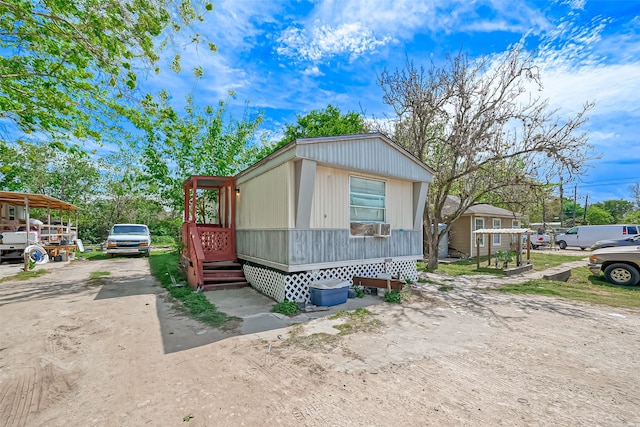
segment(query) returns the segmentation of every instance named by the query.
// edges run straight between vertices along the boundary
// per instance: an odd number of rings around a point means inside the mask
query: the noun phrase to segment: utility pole
[[[586,217],[588,206],[588,197],[589,197],[588,195],[586,196],[585,205],[583,219],[583,224],[586,224]]]
[[[559,216],[560,224],[561,229],[563,226],[563,180],[561,176],[560,179],[560,218]]]
[[[573,226],[577,225],[576,224],[576,216],[577,198],[577,183],[574,187],[574,197],[573,216]]]

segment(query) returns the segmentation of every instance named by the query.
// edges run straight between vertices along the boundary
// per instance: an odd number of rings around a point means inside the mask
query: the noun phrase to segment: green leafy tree
[[[169,104],[169,95],[162,91],[157,98],[147,97],[144,103],[144,119],[148,120],[145,135],[134,141],[133,151],[143,153],[140,160],[144,176],[144,180],[149,193],[158,195],[158,201],[178,211],[183,208],[184,199],[182,185],[186,178],[191,175],[233,176],[272,150],[267,142],[257,137],[257,130],[263,119],[262,113],[251,117],[247,104],[242,120],[235,120],[227,114],[227,101],[220,101],[217,106],[198,107],[193,104],[191,98],[183,111],[177,111]]]
[[[353,112],[342,114],[338,108],[330,104],[325,109],[319,110],[314,110],[303,116],[298,114],[296,124],[285,126],[284,135],[285,135],[280,144],[283,145],[299,138],[360,134],[369,132],[363,118],[360,114]]]
[[[610,212],[605,209],[602,203],[598,203],[592,205],[588,207],[586,215],[587,222],[592,225],[601,225],[610,224],[614,223],[614,219]]]
[[[586,114],[592,104],[586,104],[576,116],[560,119],[556,110],[551,109],[547,100],[539,98],[531,88],[542,83],[533,55],[525,51],[521,42],[498,58],[481,58],[473,61],[461,53],[448,59],[443,66],[432,65],[427,71],[408,60],[404,69],[393,71],[386,70],[380,75],[379,83],[384,92],[384,101],[393,108],[395,115],[393,138],[415,156],[434,169],[434,182],[429,186],[428,199],[424,218],[425,250],[430,268],[436,268],[439,241],[463,213],[474,203],[506,186],[520,186],[525,190],[536,176],[551,182],[560,174],[576,175],[580,173],[591,149],[585,134],[577,132],[587,119]],[[444,218],[443,211],[450,195],[457,196],[459,200],[448,217]],[[448,225],[439,232],[438,224],[444,222]]]
[[[602,202],[602,206],[606,211],[610,213],[613,219],[613,223],[619,223],[626,214],[634,210],[634,203],[630,201],[621,199],[619,200],[607,200]]]
[[[640,224],[640,209],[638,210],[634,210],[636,211],[626,213],[625,215],[620,222],[623,223]]]
[[[125,101],[136,87],[139,73],[159,72],[160,51],[166,47],[173,36],[193,22],[204,19],[202,13],[213,8],[208,2],[200,12],[190,1],[157,0],[141,1],[100,0],[0,0],[0,48],[4,52],[0,59],[0,119],[14,127],[13,131],[49,137],[55,148],[64,148],[66,138],[101,138],[102,126],[129,107]],[[179,55],[175,55],[171,65],[177,72],[180,67]],[[200,36],[194,32],[189,38],[190,42],[198,42]],[[6,142],[12,136],[5,133],[0,138]],[[215,46],[209,42],[210,49],[215,51]]]
[[[581,222],[584,215],[584,207],[579,204],[574,204],[573,200],[569,200],[565,199],[563,202],[563,208],[562,212],[563,216],[563,223],[568,226],[572,226],[576,225]],[[575,223],[574,220],[574,207],[575,209]],[[588,208],[590,209],[594,205],[593,205]]]
[[[54,197],[72,204],[78,205],[88,200],[97,192],[100,185],[100,176],[95,162],[91,160],[88,154],[81,150],[70,150],[62,152],[45,143],[32,143],[19,140],[12,148],[7,148],[3,155],[3,165],[0,169],[0,184],[2,189],[10,191],[18,191],[38,193]],[[6,168],[7,174],[1,171]]]

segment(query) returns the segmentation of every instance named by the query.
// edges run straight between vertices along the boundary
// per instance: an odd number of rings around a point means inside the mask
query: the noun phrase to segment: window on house
[[[520,225],[519,220],[512,220],[512,227],[513,229],[520,228]]]
[[[476,218],[475,221],[475,226],[474,230],[484,229],[484,219],[482,218]],[[483,247],[484,247],[484,235],[482,234],[476,236],[480,239],[480,246]]]
[[[384,222],[386,217],[386,189],[384,181],[355,177],[350,177],[350,222]]]
[[[499,234],[493,234],[493,239],[492,244],[497,246],[501,245],[501,235]],[[501,220],[499,219],[493,219],[493,229],[500,229],[501,227]]]

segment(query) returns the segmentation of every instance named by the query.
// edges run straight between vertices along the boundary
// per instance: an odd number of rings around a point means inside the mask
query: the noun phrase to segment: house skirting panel
[[[412,257],[423,258],[422,230],[397,230],[391,229],[391,237],[352,237],[348,229],[309,229],[305,230],[291,229],[271,229],[267,230],[236,230],[237,252],[239,258],[251,261],[261,259],[270,262],[272,267],[287,266],[289,271],[305,271],[295,267],[315,264],[342,263],[352,260],[361,260],[385,258]]]
[[[251,285],[262,293],[280,302],[284,300],[302,302],[310,302],[309,285],[315,282],[325,280],[341,280],[351,282],[354,276],[375,277],[380,273],[389,273],[401,279],[408,278],[416,282],[418,278],[416,260],[401,259],[388,262],[350,265],[332,268],[291,273],[284,272],[262,265],[254,263],[245,263],[243,267],[245,276]]]

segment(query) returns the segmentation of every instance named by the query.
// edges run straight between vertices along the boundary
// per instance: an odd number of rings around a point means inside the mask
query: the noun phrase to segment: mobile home
[[[428,185],[433,179],[432,170],[381,133],[298,139],[286,145],[234,177],[217,178],[221,203],[220,224],[209,225],[205,234],[205,224],[197,224],[194,211],[188,207],[197,205],[190,197],[198,192],[192,184],[185,186],[185,223],[182,234],[191,229],[184,248],[204,242],[204,250],[194,248],[189,255],[185,250],[185,261],[212,269],[216,265],[194,259],[198,253],[217,262],[234,261],[241,265],[246,280],[255,288],[278,301],[298,301],[309,299],[309,284],[318,280],[351,280],[353,276],[375,277],[378,273],[390,273],[401,278],[417,279],[416,261],[423,259],[422,218]],[[199,273],[195,267],[189,277],[191,286],[214,289],[219,285],[205,283],[207,276],[214,277],[212,272]],[[221,241],[225,242],[225,254],[213,254]],[[198,177],[198,183],[214,178]],[[230,287],[228,283],[220,283],[219,287]]]

